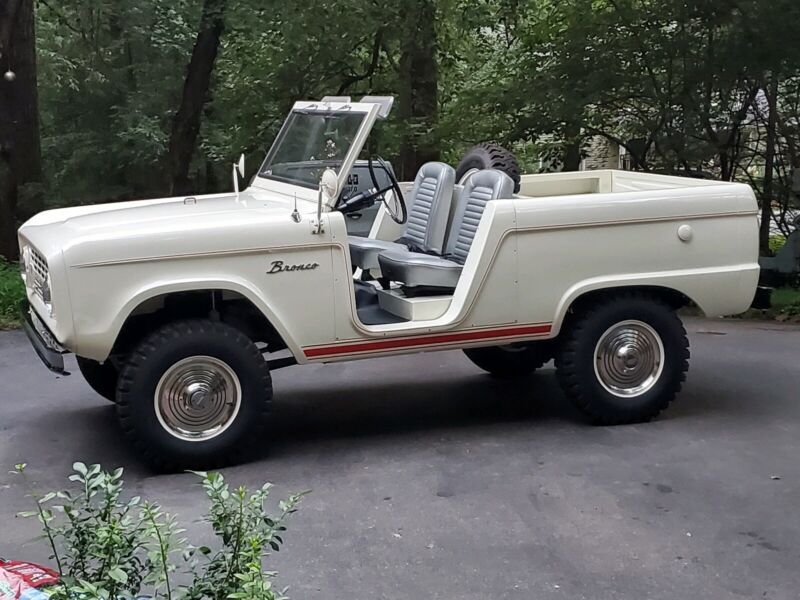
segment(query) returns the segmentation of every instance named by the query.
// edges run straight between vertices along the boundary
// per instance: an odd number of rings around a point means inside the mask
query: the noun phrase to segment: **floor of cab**
[[[409,320],[389,312],[381,308],[378,297],[377,290],[372,284],[356,280],[354,282],[357,314],[361,323],[365,325],[372,325],[391,324],[408,322]]]

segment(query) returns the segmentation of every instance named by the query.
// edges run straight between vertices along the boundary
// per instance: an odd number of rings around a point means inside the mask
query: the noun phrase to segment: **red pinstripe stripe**
[[[303,351],[308,358],[335,355],[352,354],[364,352],[388,350],[393,349],[471,341],[495,338],[506,338],[548,334],[551,330],[551,324],[541,324],[543,325],[524,326],[502,329],[456,332],[456,333],[420,336],[412,338],[389,339],[311,348],[305,348]]]

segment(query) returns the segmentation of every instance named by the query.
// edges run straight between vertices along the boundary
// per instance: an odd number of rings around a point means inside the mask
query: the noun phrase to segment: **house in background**
[[[608,169],[633,170],[636,163],[627,148],[603,136],[592,136],[584,148],[585,156],[581,164],[581,170],[595,170]],[[642,139],[632,139],[625,143],[635,151],[639,149],[644,150],[646,141]]]
[[[630,161],[625,161],[626,155],[625,148],[606,138],[601,136],[593,136],[585,148],[585,157],[581,163],[581,171],[592,170],[617,169],[630,170]]]

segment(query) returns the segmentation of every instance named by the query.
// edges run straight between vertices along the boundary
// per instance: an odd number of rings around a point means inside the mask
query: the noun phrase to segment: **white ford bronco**
[[[520,176],[514,157],[495,144],[479,144],[457,166],[436,162],[423,165],[413,182],[398,183],[390,166],[378,157],[361,156],[371,129],[391,110],[391,97],[330,98],[296,103],[252,183],[240,192],[234,167],[234,193],[65,208],[39,213],[19,229],[22,271],[27,289],[26,330],[37,353],[51,370],[64,372],[63,353],[73,352],[82,375],[97,392],[115,403],[121,426],[145,459],[161,469],[197,468],[229,462],[259,439],[273,396],[270,371],[281,367],[459,348],[480,368],[500,377],[525,376],[553,358],[563,391],[597,423],[618,424],[649,420],[677,395],[689,364],[688,340],[675,310],[691,302],[708,315],[736,314],[749,308],[759,278],[756,200],[747,185],[631,172],[603,171]],[[368,237],[347,236],[346,217],[377,203],[381,205]]]

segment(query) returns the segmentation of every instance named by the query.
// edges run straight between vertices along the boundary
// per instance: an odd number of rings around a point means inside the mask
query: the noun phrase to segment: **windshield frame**
[[[301,101],[295,103],[277,135],[265,159],[259,168],[254,184],[258,183],[257,187],[262,187],[291,194],[296,194],[298,198],[316,201],[317,197],[318,186],[298,181],[290,181],[285,178],[268,176],[262,174],[265,168],[273,159],[285,137],[294,113],[308,114],[355,113],[364,115],[362,121],[344,157],[341,161],[341,166],[338,176],[338,190],[342,190],[346,184],[347,178],[365,143],[377,118],[380,105],[371,103],[307,101]],[[337,200],[334,198],[329,200],[328,209]]]

